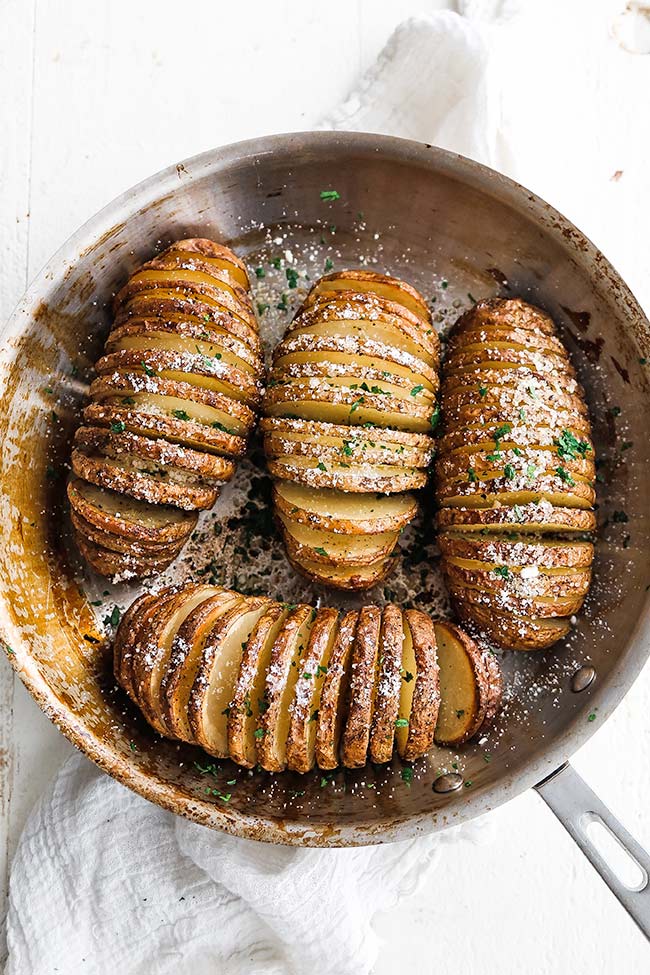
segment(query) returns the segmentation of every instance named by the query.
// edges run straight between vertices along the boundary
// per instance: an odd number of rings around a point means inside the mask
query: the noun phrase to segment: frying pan
[[[650,934],[650,859],[571,768],[567,760],[613,712],[643,666],[650,647],[650,616],[647,586],[650,444],[646,429],[650,395],[644,361],[650,354],[650,326],[632,294],[602,254],[557,211],[523,187],[472,161],[434,147],[376,135],[319,132],[268,137],[208,152],[152,177],[112,202],[72,237],[39,275],[2,333],[0,360],[0,524],[0,628],[12,665],[45,713],[100,767],[146,798],[200,823],[254,839],[298,845],[347,846],[401,840],[468,820],[535,786],[646,935]],[[415,766],[411,783],[404,781],[400,764],[338,774],[329,779],[226,770],[237,782],[227,804],[208,788],[219,773],[199,750],[158,739],[116,689],[110,673],[110,645],[92,603],[130,602],[135,590],[111,586],[83,571],[66,539],[65,480],[71,440],[91,370],[110,322],[110,298],[136,265],[175,238],[200,235],[226,241],[254,265],[309,260],[300,273],[321,274],[324,254],[337,266],[365,264],[406,277],[431,298],[438,323],[445,325],[475,298],[493,294],[518,295],[547,309],[557,322],[588,394],[601,469],[600,530],[593,593],[567,641],[544,654],[504,654],[508,701],[494,732],[456,755],[440,748]],[[418,563],[407,544],[395,585],[403,598],[435,611],[443,606],[434,553]],[[637,862],[639,881],[626,886],[593,845],[587,825],[599,819]],[[305,598],[304,584],[288,575],[270,578],[268,595]],[[217,520],[237,502],[237,491],[214,510]],[[264,483],[251,460],[240,477]],[[244,557],[238,569],[249,574],[256,559]],[[426,518],[418,528],[426,543],[432,539]],[[308,597],[338,602],[329,594],[309,592]],[[220,551],[218,558],[227,566],[236,557]],[[276,337],[271,326],[262,333],[268,344]],[[373,600],[396,595],[371,592]]]

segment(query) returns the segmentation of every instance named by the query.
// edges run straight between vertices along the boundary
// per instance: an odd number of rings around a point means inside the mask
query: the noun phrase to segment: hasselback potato
[[[389,604],[384,607],[370,606],[340,615],[335,609],[280,603],[205,584],[193,584],[139,597],[121,620],[114,643],[115,677],[159,734],[201,746],[210,754],[250,768],[258,764],[266,770],[308,772],[313,768],[360,767],[368,761],[389,762],[395,750],[402,759],[412,761],[425,755],[434,742],[458,746],[488,726],[498,709],[503,684],[495,656],[479,650],[472,640],[455,625],[431,620],[426,613]]]
[[[418,510],[410,491],[424,487],[433,453],[432,427],[437,411],[439,344],[425,301],[414,288],[400,280],[369,271],[348,270],[325,275],[313,287],[274,353],[261,424],[268,467],[274,481],[274,509],[291,563],[313,580],[341,589],[366,589],[387,577],[399,534]]]
[[[441,433],[437,446],[436,472],[437,520],[444,578],[457,614],[503,648],[524,650],[546,648],[569,632],[572,616],[579,610],[590,585],[593,550],[590,534],[595,529],[595,467],[590,425],[584,395],[550,316],[521,299],[485,299],[461,317],[450,334],[441,387]]]
[[[140,576],[162,570],[176,557],[196,525],[197,511],[213,506],[221,485],[233,476],[236,458],[246,450],[247,438],[256,420],[262,389],[263,367],[259,337],[246,268],[230,249],[206,239],[185,239],[175,243],[137,270],[114,299],[114,322],[89,391],[90,401],[84,411],[85,425],[77,429],[72,457],[73,478],[68,487],[73,531],[80,551],[95,570],[105,575]]]

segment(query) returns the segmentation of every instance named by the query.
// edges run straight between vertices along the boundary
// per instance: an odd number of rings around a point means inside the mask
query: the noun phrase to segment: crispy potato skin
[[[234,476],[234,460],[245,451],[247,436],[254,426],[262,394],[264,369],[246,267],[228,247],[206,239],[192,238],[178,241],[134,272],[114,299],[115,322],[89,392],[90,401],[83,414],[87,425],[77,430],[71,464],[77,482],[68,491],[73,513],[74,535],[83,556],[99,574],[138,577],[162,570],[176,558],[196,523],[195,511],[211,507],[218,497],[219,485]],[[84,497],[83,482],[103,490],[104,496]],[[156,508],[169,508],[167,520],[148,516]],[[124,520],[119,495],[132,500]],[[179,520],[172,509],[189,513]]]
[[[124,615],[115,636],[114,671],[116,679],[159,734],[203,747],[208,753],[250,768],[257,764],[269,771],[289,770],[305,774],[313,769],[360,768],[368,762],[389,763],[396,753],[407,763],[423,757],[441,736],[437,731],[443,698],[439,660],[439,630],[451,633],[470,663],[471,686],[464,692],[475,702],[450,743],[458,746],[488,726],[498,711],[503,689],[497,657],[484,653],[464,631],[452,624],[431,620],[427,614],[390,604],[382,608],[372,605],[340,615],[335,609],[288,605],[214,586],[199,583],[164,589],[157,595],[147,594],[137,599]],[[406,633],[411,637],[412,658],[402,655]]]
[[[370,496],[378,493],[403,497],[404,493],[424,487],[433,453],[432,428],[438,388],[439,343],[425,299],[407,282],[363,269],[329,273],[314,284],[274,354],[270,379],[263,403],[262,431],[269,472],[277,485],[273,497],[291,564],[312,580],[334,588],[362,590],[374,586],[391,572],[397,536],[374,548],[357,545],[345,556],[340,545],[310,547],[297,541],[291,523],[343,534],[376,536],[391,530],[386,521],[399,521],[394,530],[404,527],[416,512],[409,504],[384,515],[374,512]],[[290,507],[283,499],[282,484],[319,491],[323,500],[330,491],[334,500],[330,512],[321,505],[316,512],[294,500]],[[336,516],[337,499],[348,493],[358,496],[356,518]]]
[[[441,388],[441,431],[436,462],[437,525],[442,556],[441,567],[459,618],[504,649],[534,650],[547,648],[567,634],[570,619],[579,609],[590,585],[594,546],[588,541],[570,541],[579,533],[594,532],[595,459],[586,400],[550,316],[520,299],[495,298],[479,302],[458,320],[449,338]]]

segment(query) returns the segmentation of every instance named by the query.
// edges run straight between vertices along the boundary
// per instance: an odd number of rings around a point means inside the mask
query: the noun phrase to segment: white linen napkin
[[[379,941],[371,925],[373,915],[412,893],[440,854],[442,844],[460,838],[457,830],[405,843],[355,850],[320,851],[273,847],[234,838],[181,820],[129,792],[78,755],[69,760],[34,810],[22,836],[11,872],[7,933],[9,956],[5,975],[76,975],[202,973],[245,975],[368,975],[376,959]],[[569,121],[558,122],[558,161],[535,151],[530,113],[523,77],[537,55],[524,47],[534,31],[537,51],[579,25],[575,20],[561,31],[558,18],[538,19],[551,3],[527,5],[526,16],[537,18],[516,41],[523,5],[505,0],[469,0],[461,6],[467,17],[447,11],[401,24],[359,87],[322,126],[396,134],[450,148],[517,176],[514,160],[524,160],[524,179],[555,201],[565,184],[589,217],[593,179],[566,157]],[[623,169],[620,158],[604,161],[598,213],[607,205],[605,172]],[[582,18],[581,33],[588,30],[589,8],[581,1],[558,6]],[[462,839],[476,840],[485,827],[473,822],[459,832]],[[614,206],[621,206],[617,180],[607,186]],[[507,105],[502,97],[506,87],[512,97]],[[594,136],[585,122],[585,139]]]

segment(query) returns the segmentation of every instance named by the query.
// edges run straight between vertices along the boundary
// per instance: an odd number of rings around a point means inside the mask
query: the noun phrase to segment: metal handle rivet
[[[573,675],[571,679],[571,692],[578,693],[585,690],[592,683],[596,676],[596,671],[594,667],[586,665],[579,668]]]
[[[463,784],[463,777],[457,773],[447,773],[439,776],[434,782],[432,787],[434,792],[441,794],[443,794],[458,790]]]

